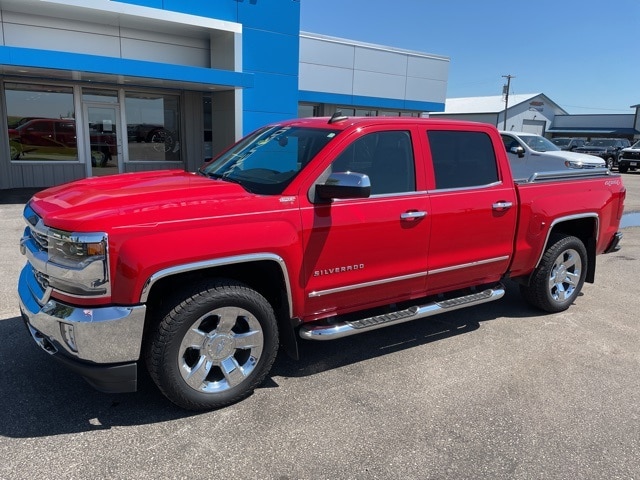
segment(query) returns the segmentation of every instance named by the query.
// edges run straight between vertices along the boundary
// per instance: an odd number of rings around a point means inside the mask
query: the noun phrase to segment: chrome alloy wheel
[[[573,249],[567,249],[560,254],[556,259],[551,269],[548,281],[548,286],[551,297],[557,301],[563,301],[572,296],[574,292],[579,285],[582,271],[582,261],[578,252]]]
[[[245,309],[234,307],[223,307],[214,310],[196,320],[182,339],[178,353],[178,365],[180,373],[185,382],[195,391],[207,393],[220,393],[239,385],[250,375],[259,362],[263,351],[264,337],[261,326],[255,316]]]

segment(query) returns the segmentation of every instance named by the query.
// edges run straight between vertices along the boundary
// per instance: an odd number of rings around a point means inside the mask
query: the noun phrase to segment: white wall
[[[38,49],[46,48],[57,51],[168,63],[187,66],[210,67],[210,39],[206,37],[186,36],[120,27],[114,25],[100,24],[61,18],[41,16],[8,11],[2,11],[2,45]]]
[[[382,46],[366,44],[312,34],[301,33],[300,42],[300,58],[299,89],[305,91],[427,102],[445,103],[449,66],[450,61],[447,57],[407,51]]]

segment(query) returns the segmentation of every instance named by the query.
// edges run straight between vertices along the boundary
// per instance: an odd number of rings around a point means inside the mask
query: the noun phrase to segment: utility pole
[[[503,88],[503,93],[505,96],[505,104],[504,119],[503,130],[507,131],[506,124],[507,126],[507,121],[508,103],[510,86],[510,82],[512,78],[515,78],[515,76],[509,75],[503,75],[502,77],[507,79],[507,83]]]

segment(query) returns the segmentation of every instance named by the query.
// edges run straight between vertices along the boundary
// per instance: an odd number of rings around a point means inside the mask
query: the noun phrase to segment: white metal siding
[[[318,92],[424,102],[445,103],[449,63],[448,58],[366,44],[362,44],[348,40],[305,34],[300,37],[300,60],[299,83],[300,90]]]
[[[120,28],[116,26],[47,17],[43,17],[13,12],[3,12],[4,45],[10,46],[39,49],[43,48],[58,51],[139,60],[155,61],[173,64],[208,68],[210,64],[210,37],[193,37],[126,28]]]

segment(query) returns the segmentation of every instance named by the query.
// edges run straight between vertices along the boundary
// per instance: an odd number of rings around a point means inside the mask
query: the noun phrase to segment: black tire
[[[164,395],[175,404],[188,410],[205,410],[223,407],[249,396],[268,374],[275,359],[279,345],[277,324],[272,307],[263,296],[241,283],[229,280],[207,280],[176,296],[170,304],[175,305],[162,319],[151,334],[147,342],[146,363],[151,377]]]
[[[608,157],[605,161],[608,169],[611,170],[614,168],[615,161],[614,157]]]
[[[576,237],[565,235],[552,235],[547,248],[538,266],[532,274],[529,285],[521,285],[520,290],[522,295],[528,303],[542,310],[553,313],[564,311],[572,304],[579,294],[584,283],[587,269],[587,254],[586,249],[582,241]]]
[[[626,173],[628,171],[628,167],[626,166],[621,166],[619,165],[618,169],[619,173]]]

